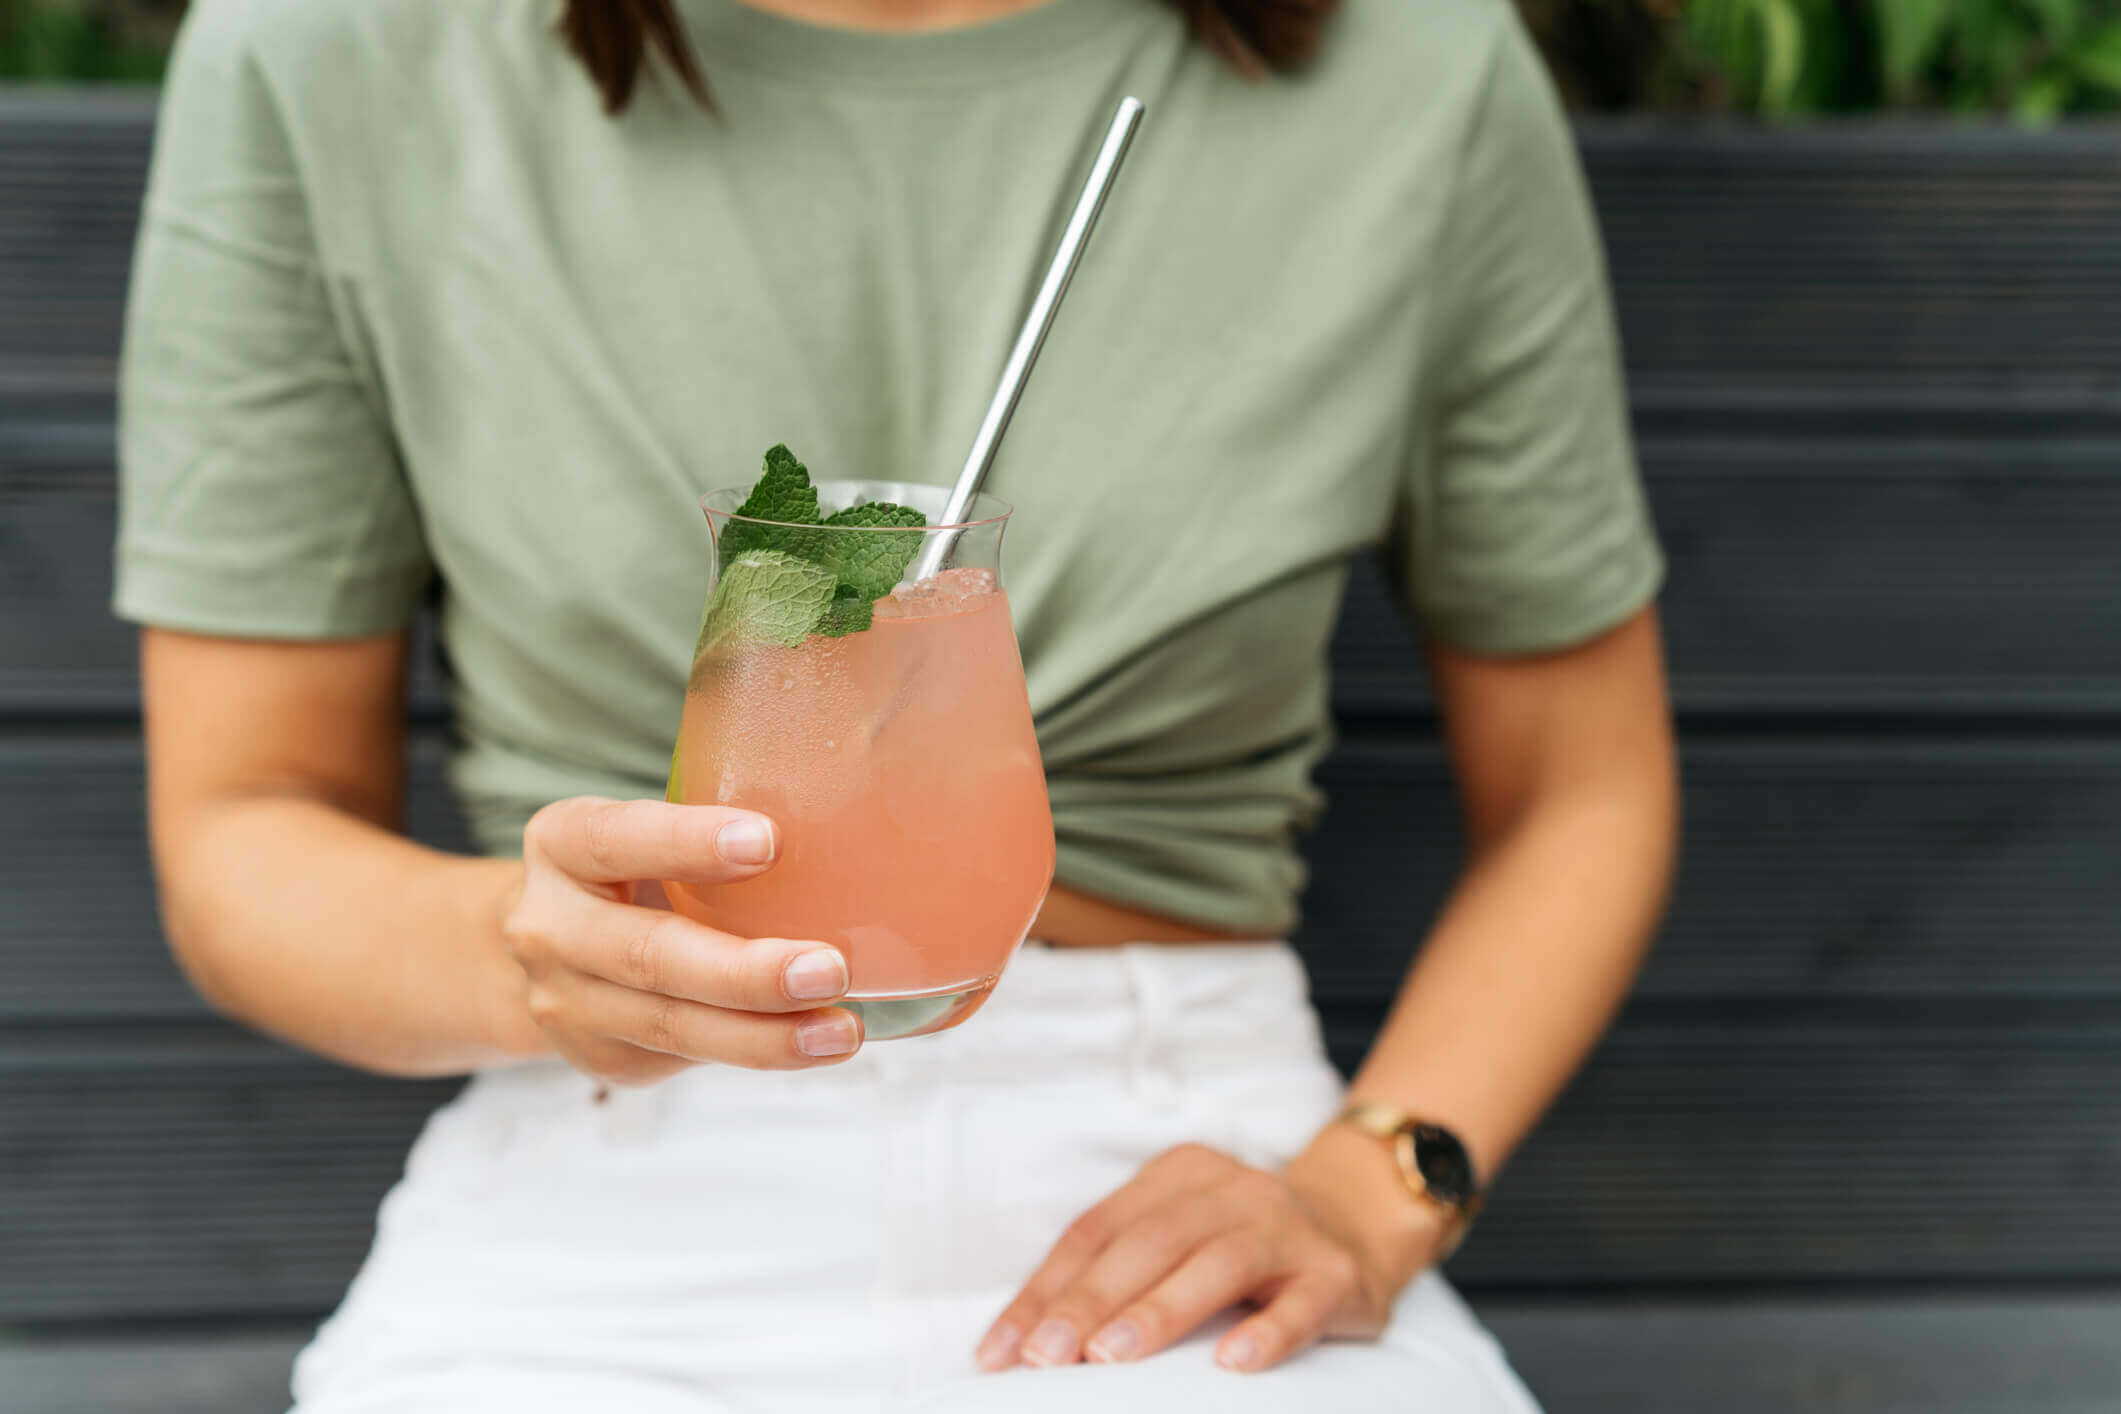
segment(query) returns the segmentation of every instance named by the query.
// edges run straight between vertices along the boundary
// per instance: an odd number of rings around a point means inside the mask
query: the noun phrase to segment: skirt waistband
[[[1002,1084],[1068,1069],[1170,1075],[1319,1059],[1324,1053],[1302,961],[1286,942],[1128,944],[1096,948],[1057,947],[1031,941],[1018,950],[988,1003],[961,1026],[934,1035],[871,1043],[845,1065],[790,1073],[734,1073],[708,1065],[652,1088],[667,1102],[683,1095],[718,1093],[733,1083],[752,1090],[792,1086],[792,1093],[829,1102],[836,1091],[884,1086],[919,1089],[966,1084]],[[473,1088],[489,1098],[596,1091],[597,1086],[556,1060],[547,1059],[485,1072]],[[612,1097],[630,1107],[649,1103],[622,1090]]]
[[[1020,948],[985,1007],[961,1026],[931,1037],[877,1044],[866,1052],[889,1069],[912,1073],[934,1065],[1000,1067],[1095,1061],[1148,1047],[1202,1061],[1316,1049],[1316,1023],[1308,1001],[1308,980],[1300,959],[1288,943],[1134,943],[1108,947],[1057,947],[1033,941]]]

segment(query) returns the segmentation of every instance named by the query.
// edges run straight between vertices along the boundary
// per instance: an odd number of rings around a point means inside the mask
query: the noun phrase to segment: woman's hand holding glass
[[[551,804],[524,828],[523,883],[503,922],[504,943],[526,977],[526,1004],[532,1017],[565,1060],[599,1080],[626,1085],[651,1084],[698,1062],[718,1062],[758,1069],[792,1069],[841,1062],[858,1050],[864,1036],[857,1016],[831,1004],[849,988],[847,966],[837,950],[820,942],[734,937],[663,908],[659,879],[710,885],[746,880],[771,867],[780,844],[773,821],[754,812],[716,807],[578,797]]]

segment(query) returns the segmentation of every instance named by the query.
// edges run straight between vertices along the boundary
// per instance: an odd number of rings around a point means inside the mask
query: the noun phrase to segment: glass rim
[[[734,522],[789,529],[841,533],[872,533],[919,535],[948,531],[963,532],[1001,524],[1014,516],[1014,505],[987,491],[976,492],[969,510],[990,510],[976,519],[920,526],[828,526],[815,523],[785,522],[740,514],[712,503],[717,500],[733,498],[739,506],[748,495],[750,487],[735,486],[712,489],[698,498],[700,508],[712,524]],[[820,491],[835,487],[914,487],[939,493],[947,499],[950,488],[877,479],[843,478],[813,482],[814,487]]]

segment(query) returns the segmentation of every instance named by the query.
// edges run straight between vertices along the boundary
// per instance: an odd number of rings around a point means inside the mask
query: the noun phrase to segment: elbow
[[[1676,883],[1683,849],[1684,817],[1680,763],[1672,738],[1665,733],[1653,746],[1588,777],[1576,793],[1599,822],[1599,835],[1613,842],[1613,865],[1639,881],[1636,891],[1643,906],[1645,942],[1662,921]]]
[[[1639,789],[1648,852],[1657,869],[1657,912],[1660,918],[1676,883],[1684,842],[1683,784],[1678,752],[1668,736]]]
[[[214,932],[194,909],[186,906],[181,885],[164,871],[158,879],[159,916],[165,941],[177,969],[197,997],[214,1013],[247,1026],[256,1026],[243,1012],[239,989],[213,944]]]
[[[1611,833],[1625,843],[1625,855],[1616,861],[1618,867],[1639,877],[1639,886],[1633,890],[1640,916],[1635,930],[1641,954],[1647,956],[1661,932],[1676,886],[1683,853],[1684,827],[1683,793],[1677,753],[1668,748],[1646,769],[1632,773],[1626,785],[1616,785],[1610,793],[1611,804],[1606,812]]]
[[[175,964],[195,994],[218,1016],[257,1034],[304,1049],[351,1068],[384,1077],[416,1079],[463,1073],[464,1067],[421,1066],[414,1057],[358,1043],[358,1037],[331,1029],[302,1028],[299,1034],[287,1024],[286,978],[260,974],[254,957],[249,961],[203,900],[190,899],[181,880],[165,875],[160,881],[160,915],[165,938]]]
[[[195,994],[212,1012],[251,1027],[256,1024],[243,1014],[239,969],[226,950],[211,881],[214,815],[196,806],[180,814],[155,799],[151,788],[149,817],[150,849],[158,913],[163,938],[176,968]]]

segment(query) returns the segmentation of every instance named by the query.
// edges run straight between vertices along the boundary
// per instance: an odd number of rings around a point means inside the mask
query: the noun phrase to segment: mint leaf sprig
[[[835,532],[870,529],[916,529],[929,524],[923,512],[889,502],[865,502],[821,518],[816,490],[805,467],[784,444],[765,453],[763,474],[720,534],[720,580],[703,621],[695,656],[731,638],[796,647],[813,633],[835,638],[870,628],[874,601],[891,593],[919,549],[922,537],[908,534],[852,534]]]
[[[743,551],[722,570],[720,582],[705,615],[695,653],[707,652],[734,638],[793,647],[800,645],[833,606],[836,583],[830,572],[800,557],[772,549],[752,549]]]
[[[818,498],[805,467],[784,444],[777,444],[764,455],[764,471],[721,534],[720,559],[724,569],[736,556],[750,549],[791,549],[788,525],[815,525],[820,523]],[[755,524],[760,521],[780,524]]]

